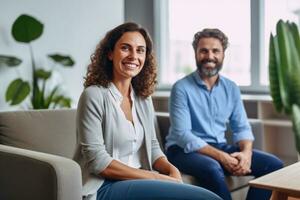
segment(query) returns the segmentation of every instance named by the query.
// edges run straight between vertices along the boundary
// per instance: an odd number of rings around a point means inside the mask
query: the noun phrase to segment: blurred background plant
[[[287,21],[279,20],[276,26],[276,36],[271,34],[270,38],[269,55],[269,72],[270,90],[273,101],[275,107],[278,112],[283,112],[289,116],[290,116],[292,120],[296,146],[298,152],[300,153],[300,38],[298,28],[296,24]]]
[[[24,80],[22,77],[18,77],[10,83],[6,91],[5,97],[6,101],[11,105],[17,105],[21,103],[29,96],[31,105],[28,107],[34,109],[45,109],[61,107],[71,107],[71,98],[65,96],[59,91],[60,87],[58,84],[50,88],[47,87],[47,84],[52,76],[54,67],[49,70],[43,68],[37,67],[36,61],[34,57],[34,52],[32,47],[31,42],[37,39],[41,36],[43,32],[44,26],[40,21],[31,16],[24,14],[22,14],[15,20],[12,26],[11,31],[12,37],[18,42],[24,43],[28,45],[30,54],[32,79],[29,81]],[[55,53],[47,55],[47,57],[54,62],[54,63],[64,67],[72,67],[75,63],[70,56]],[[19,66],[22,62],[20,58],[10,55],[0,55],[0,66],[15,67]]]

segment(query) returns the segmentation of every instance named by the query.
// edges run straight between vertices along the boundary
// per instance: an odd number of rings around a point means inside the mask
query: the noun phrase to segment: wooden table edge
[[[263,189],[267,189],[278,192],[285,193],[289,196],[293,197],[300,198],[300,191],[298,190],[291,189],[278,187],[275,186],[271,186],[259,183],[255,183],[255,179],[249,182],[249,185],[255,187]]]

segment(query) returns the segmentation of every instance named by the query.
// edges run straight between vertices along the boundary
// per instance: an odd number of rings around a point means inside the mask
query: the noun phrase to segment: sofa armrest
[[[27,150],[4,145],[0,145],[0,199],[8,199],[13,200],[22,199],[41,200],[39,199],[48,200],[78,200],[82,199],[81,195],[82,187],[81,170],[78,164],[73,160],[63,157],[50,154]]]

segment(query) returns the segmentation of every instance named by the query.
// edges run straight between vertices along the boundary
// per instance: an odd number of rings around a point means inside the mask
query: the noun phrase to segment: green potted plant
[[[289,116],[292,120],[294,134],[296,146],[297,151],[300,152],[300,38],[298,28],[296,24],[290,22],[286,22],[279,20],[276,26],[276,35],[270,34],[269,57],[269,72],[270,90],[273,101],[274,106],[278,112],[283,112]]]
[[[22,14],[15,20],[12,26],[11,31],[12,37],[18,42],[24,43],[28,45],[31,61],[31,72],[32,76],[30,81],[27,81],[20,77],[17,78],[10,83],[6,91],[5,97],[7,102],[11,105],[17,105],[23,102],[26,98],[26,97],[30,96],[31,108],[34,109],[44,109],[60,107],[71,107],[71,99],[59,93],[59,86],[57,85],[52,88],[47,88],[47,83],[50,79],[53,71],[53,67],[51,70],[46,70],[37,66],[34,56],[33,49],[31,43],[42,35],[44,26],[42,23],[33,17],[28,15]],[[48,57],[50,59],[56,64],[66,67],[71,67],[75,64],[73,60],[70,56],[53,53],[55,54],[49,54]],[[21,59],[14,56],[8,55],[0,55],[0,66],[16,67],[23,63]]]

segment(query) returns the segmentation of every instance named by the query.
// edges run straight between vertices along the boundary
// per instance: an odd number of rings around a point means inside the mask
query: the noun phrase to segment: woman
[[[146,30],[134,23],[125,23],[108,32],[92,56],[85,81],[85,89],[82,94],[78,105],[77,124],[77,129],[81,153],[78,160],[82,168],[83,176],[83,195],[88,199],[95,199],[100,200],[113,199],[220,199],[217,195],[198,187],[182,184],[180,172],[171,164],[167,160],[160,148],[156,137],[154,125],[154,112],[150,96],[153,92],[156,81],[156,66],[152,49],[152,42]]]

